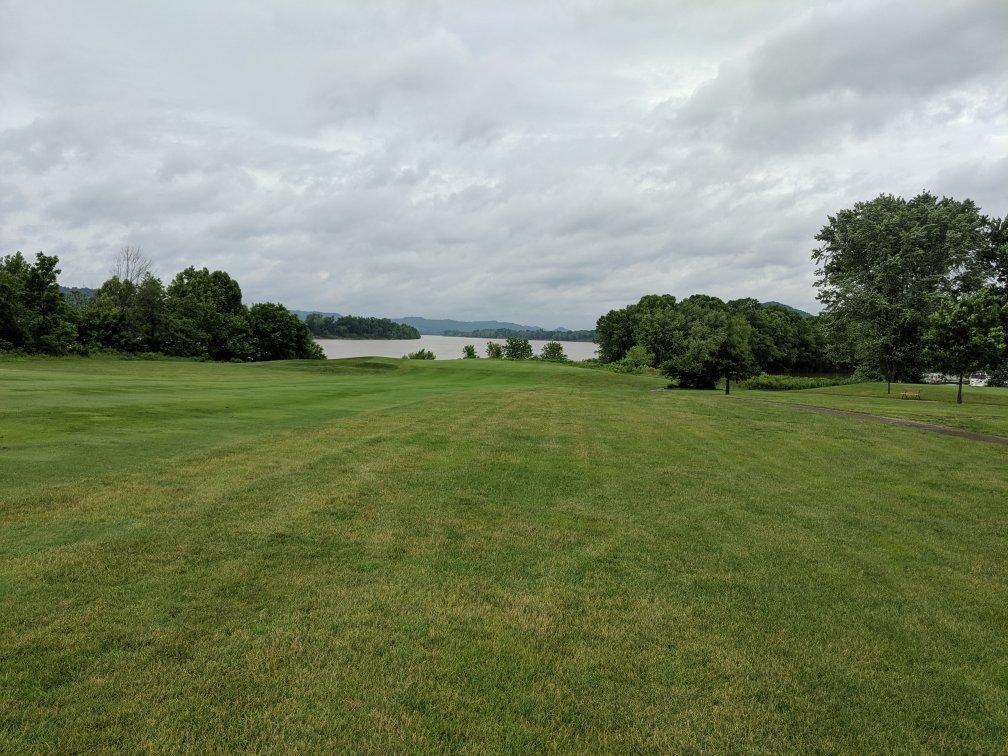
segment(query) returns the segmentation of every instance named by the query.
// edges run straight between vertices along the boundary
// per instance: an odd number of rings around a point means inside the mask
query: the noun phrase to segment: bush
[[[653,367],[655,356],[642,345],[638,344],[630,348],[624,356],[619,360],[609,364],[609,369],[616,373],[637,374],[643,374]]]
[[[565,362],[567,358],[563,351],[562,345],[559,342],[551,341],[543,345],[540,356],[542,360]]]
[[[770,375],[762,373],[743,382],[745,388],[755,390],[781,391],[809,389],[851,384],[859,382],[851,377],[805,377],[781,375]]]
[[[488,358],[495,359],[501,359],[503,356],[503,349],[502,345],[496,342],[491,341],[487,343],[486,349]]]
[[[475,346],[471,344],[463,345],[463,359],[477,359],[478,357],[476,351]]]
[[[993,370],[990,374],[987,386],[994,387],[1008,387],[1008,364],[1006,364]]]
[[[507,359],[516,360],[532,359],[534,355],[532,347],[530,343],[527,339],[515,337],[509,337],[503,348],[504,355]]]
[[[426,360],[435,360],[435,355],[432,351],[422,348],[417,351],[410,353],[404,356],[405,359]]]

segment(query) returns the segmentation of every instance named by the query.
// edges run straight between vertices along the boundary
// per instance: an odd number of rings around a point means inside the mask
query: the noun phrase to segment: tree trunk
[[[960,373],[958,379],[957,404],[962,404],[962,395],[963,379],[963,375],[964,374]]]
[[[728,395],[730,394],[730,374],[726,374],[726,379],[725,394]]]

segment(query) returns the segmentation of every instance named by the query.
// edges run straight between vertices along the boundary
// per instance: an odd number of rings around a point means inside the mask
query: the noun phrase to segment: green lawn
[[[801,403],[935,423],[973,431],[1008,436],[1008,388],[963,386],[963,405],[956,405],[956,386],[946,385],[893,384],[891,393],[887,393],[885,383],[862,383],[857,384],[796,391],[735,391],[738,396],[781,402]],[[899,398],[903,390],[920,392],[921,400],[906,400]]]
[[[715,392],[655,392],[665,381],[538,363],[365,360],[232,366],[166,361],[10,359],[0,361],[0,752],[117,750],[396,751],[1002,751],[1008,735],[1008,447],[806,412]],[[832,389],[823,401],[876,402]],[[784,392],[769,399],[801,402],[814,392]],[[987,409],[1004,427],[1008,403]]]

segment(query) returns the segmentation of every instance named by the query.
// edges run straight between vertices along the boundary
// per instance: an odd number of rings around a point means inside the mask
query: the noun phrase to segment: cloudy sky
[[[650,292],[760,297],[816,310],[809,257],[815,233],[830,212],[884,191],[909,195],[921,190],[973,198],[990,214],[1008,213],[1008,2],[1001,0],[783,2],[400,2],[183,2],[0,0],[0,253],[43,250],[61,256],[64,284],[96,285],[106,278],[118,246],[140,244],[163,278],[190,264],[226,269],[241,282],[247,301],[278,300],[290,306],[382,315],[504,319],[553,327],[590,327],[599,314]]]

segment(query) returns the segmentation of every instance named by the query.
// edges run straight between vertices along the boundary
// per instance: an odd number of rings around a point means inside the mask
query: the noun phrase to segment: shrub
[[[532,347],[530,343],[527,339],[515,337],[509,337],[503,348],[504,356],[509,359],[514,360],[532,359],[534,355]]]
[[[417,351],[405,355],[405,359],[428,360],[435,360],[435,355],[432,351],[422,348]]]
[[[988,383],[987,385],[993,387],[1004,387],[1008,386],[1008,364],[996,368],[990,373]]]
[[[653,367],[655,356],[642,345],[638,344],[630,348],[624,356],[624,357],[617,361],[609,364],[609,369],[616,373],[641,374],[646,372]]]
[[[770,375],[763,373],[747,380],[743,384],[746,389],[776,391],[799,390],[851,384],[858,382],[854,378],[842,377],[805,377],[781,375]]]
[[[563,362],[567,361],[567,358],[563,351],[562,345],[556,341],[550,341],[543,346],[540,355],[541,359],[549,361],[559,361]]]
[[[495,359],[501,359],[503,356],[503,349],[502,345],[496,342],[491,341],[487,343],[486,349],[488,358]]]
[[[470,344],[463,345],[463,359],[477,359],[478,357],[476,350],[474,345]]]

